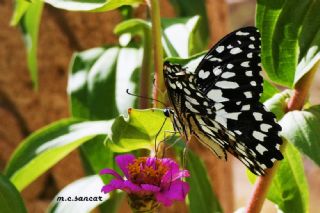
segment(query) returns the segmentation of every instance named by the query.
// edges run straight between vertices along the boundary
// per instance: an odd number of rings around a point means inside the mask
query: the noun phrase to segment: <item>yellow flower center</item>
[[[130,164],[129,163],[127,167],[129,172],[130,178],[130,179],[133,183],[140,184],[145,184],[160,185],[161,179],[166,172],[168,171],[168,167],[162,164],[161,160],[157,159],[151,164],[153,165],[146,165],[147,159],[147,157],[141,157],[136,159],[135,159],[133,163]]]

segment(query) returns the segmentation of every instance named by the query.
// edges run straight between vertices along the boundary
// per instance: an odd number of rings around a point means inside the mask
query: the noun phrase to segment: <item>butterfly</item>
[[[279,135],[281,127],[276,121],[274,114],[268,111],[259,100],[263,90],[263,79],[261,73],[260,60],[260,33],[256,27],[244,27],[228,34],[209,50],[195,69],[189,69],[178,64],[173,64],[168,61],[164,62],[163,73],[169,99],[172,107],[165,111],[165,115],[171,118],[175,129],[188,140],[193,136],[220,158],[227,160],[227,151],[235,156],[252,172],[257,175],[264,175],[267,168],[271,168],[276,160],[284,159],[279,146],[283,143]]]

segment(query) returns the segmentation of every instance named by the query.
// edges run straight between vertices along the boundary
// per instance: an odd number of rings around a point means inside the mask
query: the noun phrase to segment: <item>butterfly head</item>
[[[168,117],[170,117],[174,115],[174,111],[173,110],[169,108],[165,108],[163,111],[165,116]]]

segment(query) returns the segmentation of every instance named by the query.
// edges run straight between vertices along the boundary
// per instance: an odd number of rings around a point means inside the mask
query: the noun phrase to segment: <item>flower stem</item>
[[[154,59],[155,73],[155,79],[153,91],[153,98],[157,100],[164,101],[165,88],[163,76],[162,72],[163,68],[163,52],[161,40],[161,24],[159,2],[158,0],[147,0],[151,16],[152,26],[152,38]],[[159,102],[155,101],[154,100],[153,106],[155,107],[159,107]]]
[[[258,213],[261,211],[264,201],[266,198],[268,190],[270,187],[274,176],[278,167],[281,162],[277,161],[273,167],[267,170],[265,176],[260,176],[257,180],[254,186],[253,192],[249,201],[246,211],[248,213]],[[318,61],[309,72],[303,76],[295,86],[293,94],[288,102],[286,111],[301,110],[303,106],[307,96],[313,80],[315,74],[320,64]],[[281,151],[284,152],[286,145],[286,140],[283,140],[283,144],[281,147]]]

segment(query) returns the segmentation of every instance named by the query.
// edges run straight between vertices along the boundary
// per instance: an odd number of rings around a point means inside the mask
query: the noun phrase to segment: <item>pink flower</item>
[[[106,174],[114,175],[115,179],[111,180],[110,183],[104,186],[101,191],[105,193],[108,193],[114,190],[119,189],[128,193],[129,197],[147,197],[155,200],[160,203],[162,203],[166,206],[170,206],[174,200],[183,201],[189,191],[189,187],[188,183],[182,181],[181,178],[185,177],[189,177],[189,172],[186,170],[180,170],[178,164],[172,160],[168,158],[143,157],[137,158],[130,154],[123,154],[125,155],[120,155],[115,158],[117,164],[125,176],[123,177],[113,170],[108,168],[104,169],[100,172],[101,175]]]

